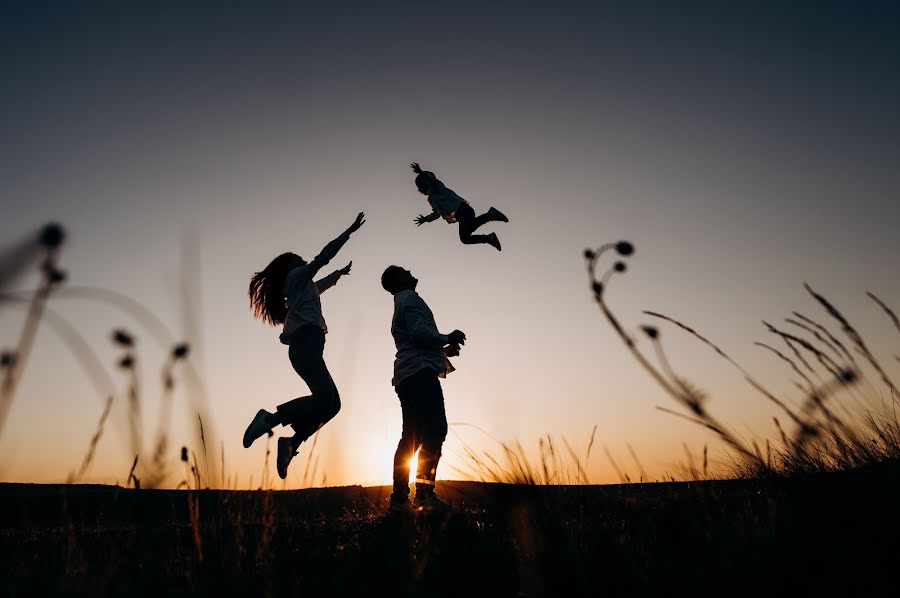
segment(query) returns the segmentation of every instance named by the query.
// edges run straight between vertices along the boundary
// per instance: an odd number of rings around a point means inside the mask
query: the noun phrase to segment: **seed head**
[[[657,339],[659,335],[659,331],[656,327],[648,325],[642,325],[641,329],[649,338],[653,339]]]
[[[603,290],[603,284],[599,281],[594,281],[592,285],[592,289],[597,297],[598,297],[602,294]]]
[[[589,260],[593,259],[595,254],[593,250],[591,249],[585,249],[583,254],[585,258],[585,259]]]
[[[39,238],[40,244],[49,249],[54,249],[60,246],[64,240],[65,236],[64,230],[58,223],[48,223],[41,231]]]
[[[845,383],[852,383],[856,381],[857,375],[855,371],[850,369],[847,369],[840,372],[840,379]]]
[[[47,280],[52,284],[59,284],[63,283],[66,279],[66,274],[64,271],[54,268],[47,272]]]
[[[16,363],[16,354],[11,351],[5,351],[0,354],[0,367],[6,368],[11,367]]]
[[[188,450],[186,446],[182,446],[181,451],[181,456],[180,454],[181,461],[186,462],[188,461]]]
[[[626,270],[626,265],[624,262],[618,261],[614,263],[613,267],[616,272],[625,272]]]
[[[631,256],[634,252],[634,246],[630,242],[626,241],[621,241],[616,243],[615,248],[618,253],[623,256]]]
[[[118,364],[121,368],[125,369],[129,369],[133,368],[134,364],[134,358],[130,355],[126,355],[120,359]]]
[[[174,346],[172,353],[172,358],[176,360],[185,358],[189,352],[189,343],[181,343]]]
[[[123,329],[115,329],[112,335],[112,339],[114,343],[123,347],[134,347],[134,339],[128,332]]]

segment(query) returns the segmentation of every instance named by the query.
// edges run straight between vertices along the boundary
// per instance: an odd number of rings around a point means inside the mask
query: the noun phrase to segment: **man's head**
[[[404,290],[415,290],[418,280],[412,276],[411,272],[399,266],[391,265],[384,270],[381,279],[382,287],[392,295]]]

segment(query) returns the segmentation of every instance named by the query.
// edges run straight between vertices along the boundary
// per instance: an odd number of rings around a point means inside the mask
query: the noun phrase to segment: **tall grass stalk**
[[[890,393],[892,409],[870,410],[874,398],[861,392],[857,383],[867,377],[847,345],[820,323],[796,311],[784,321],[800,330],[796,333],[762,322],[769,332],[780,339],[789,350],[790,356],[765,342],[754,343],[788,365],[801,381],[792,383],[801,393],[801,407],[795,409],[761,383],[727,353],[691,326],[658,312],[646,311],[642,313],[674,325],[710,348],[739,371],[747,383],[783,411],[797,427],[792,436],[786,432],[777,418],[773,419],[780,438],[764,440],[765,452],[760,446],[761,440],[744,441],[711,417],[705,406],[706,396],[674,372],[661,346],[659,329],[650,325],[640,327],[653,344],[659,366],[655,366],[639,349],[606,303],[605,292],[613,273],[625,272],[625,265],[619,262],[601,277],[596,274],[601,255],[614,248],[625,257],[634,251],[630,243],[621,242],[585,252],[594,298],[614,331],[642,366],[689,413],[683,413],[662,407],[658,409],[711,430],[731,449],[732,474],[740,476],[790,475],[801,472],[844,470],[891,461],[900,462],[900,429],[895,408],[897,389],[891,377],[872,352],[862,336],[833,304],[805,283],[805,288],[831,318],[837,321],[846,340],[871,368]],[[685,471],[690,477],[708,475],[707,449],[704,445],[702,471],[687,447]],[[867,293],[897,326],[896,314],[881,299]],[[838,399],[841,391],[856,401],[855,409]]]

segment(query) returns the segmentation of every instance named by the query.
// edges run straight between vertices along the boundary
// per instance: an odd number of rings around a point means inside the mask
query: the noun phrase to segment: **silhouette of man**
[[[447,358],[458,355],[467,335],[457,329],[446,335],[438,331],[432,312],[424,301],[415,291],[418,281],[409,271],[398,266],[388,266],[381,278],[383,288],[394,296],[394,312],[391,329],[397,350],[392,383],[400,400],[403,420],[401,437],[394,457],[393,488],[389,512],[401,512],[410,510],[409,495],[409,463],[415,451],[419,450],[418,466],[414,504],[417,509],[445,511],[450,508],[434,494],[436,470],[441,454],[441,448],[448,430],[440,379],[453,370]]]

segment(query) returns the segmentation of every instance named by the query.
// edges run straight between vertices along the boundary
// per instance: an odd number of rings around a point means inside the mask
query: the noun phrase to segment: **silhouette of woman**
[[[352,263],[314,282],[316,273],[335,256],[351,235],[364,224],[364,213],[360,212],[351,226],[335,239],[326,245],[316,258],[308,263],[295,253],[285,253],[278,256],[262,271],[253,275],[249,287],[250,307],[256,317],[271,325],[284,325],[280,337],[281,343],[289,345],[289,358],[294,369],[309,387],[311,394],[277,406],[275,414],[260,408],[243,435],[243,446],[248,449],[254,441],[277,425],[291,426],[295,432],[294,436],[278,438],[276,468],[280,478],[286,479],[288,465],[302,443],[337,414],[340,409],[339,393],[323,359],[323,353],[327,328],[321,312],[320,294],[336,284],[341,277],[350,273]]]
[[[422,170],[418,163],[411,163],[411,167],[416,174],[415,183],[420,193],[426,195],[433,211],[428,216],[420,215],[414,220],[418,226],[442,218],[448,223],[459,223],[459,239],[465,244],[488,244],[500,251],[501,247],[499,239],[494,232],[487,235],[477,235],[473,234],[476,229],[489,222],[508,222],[508,218],[501,212],[492,207],[484,214],[476,217],[475,213],[469,202],[462,198],[442,183],[433,172]]]

